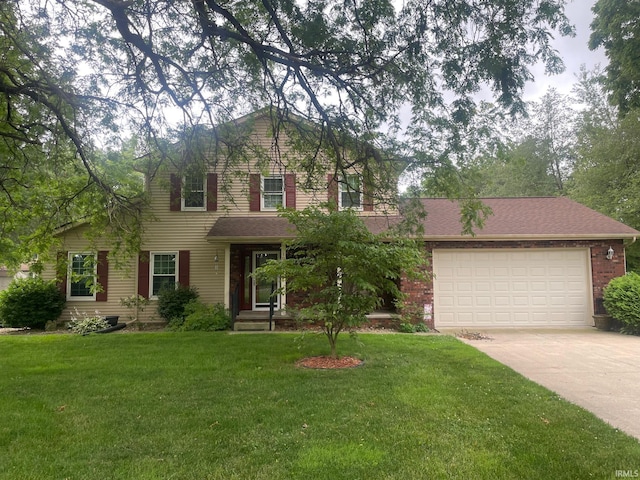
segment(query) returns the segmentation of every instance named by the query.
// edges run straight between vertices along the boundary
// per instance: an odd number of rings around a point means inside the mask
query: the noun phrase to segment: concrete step
[[[234,331],[269,331],[269,321],[239,321],[234,322]],[[272,330],[276,329],[275,328],[275,322],[272,322]]]

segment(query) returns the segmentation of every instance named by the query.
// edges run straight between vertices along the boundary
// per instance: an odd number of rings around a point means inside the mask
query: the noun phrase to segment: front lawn
[[[640,469],[640,443],[457,340],[447,336],[360,335],[361,345],[343,336],[338,353],[362,356],[366,363],[361,367],[336,371],[309,370],[294,366],[301,357],[327,353],[326,338],[308,338],[301,345],[293,334],[147,333],[143,334],[0,336],[0,479],[350,479],[419,479],[423,478],[508,479],[615,478],[616,470]]]

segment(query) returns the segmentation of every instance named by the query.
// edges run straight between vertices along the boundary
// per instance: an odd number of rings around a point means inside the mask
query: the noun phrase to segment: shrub
[[[72,332],[84,335],[100,330],[108,328],[110,325],[96,310],[95,315],[89,316],[85,312],[80,313],[77,309],[74,309],[74,314],[71,315],[71,322],[69,322],[68,327]]]
[[[424,322],[425,317],[424,306],[411,302],[398,304],[402,313],[398,327],[398,331],[402,333],[430,332],[430,329]]]
[[[415,325],[415,331],[417,332],[426,333],[430,331],[429,327],[424,323],[419,323]]]
[[[229,311],[221,304],[207,305],[195,300],[193,300],[185,306],[185,318],[181,325],[174,321],[170,324],[172,329],[183,331],[217,331],[229,329],[231,325],[231,317]]]
[[[415,331],[414,326],[412,323],[408,322],[401,322],[398,327],[398,331],[402,333],[414,333]]]
[[[187,286],[178,285],[177,288],[166,288],[161,290],[158,295],[158,300],[157,311],[160,316],[167,321],[172,323],[177,322],[183,324],[185,317],[185,306],[191,301],[197,299],[199,295],[196,288]]]
[[[133,311],[133,315],[128,316],[130,320],[135,321],[138,319],[138,315],[144,311],[144,308],[150,304],[150,299],[138,294],[135,294],[128,297],[122,298],[120,300],[120,304]]]
[[[625,333],[640,334],[640,275],[631,272],[623,276],[612,279],[604,290],[604,305],[608,313],[623,324],[622,331]]]
[[[7,289],[0,293],[0,324],[9,327],[25,327],[43,329],[48,322],[56,320],[61,314],[66,301],[64,296],[57,287],[55,281],[45,281],[40,278],[27,278],[13,280]]]
[[[415,324],[408,322],[403,322],[399,324],[398,330],[402,333],[430,332],[429,327],[425,324],[421,322]]]

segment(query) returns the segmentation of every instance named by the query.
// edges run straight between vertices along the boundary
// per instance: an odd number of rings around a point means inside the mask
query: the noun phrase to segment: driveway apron
[[[474,347],[533,381],[555,392],[567,400],[588,410],[611,425],[640,440],[640,337],[600,331],[590,327],[563,330],[480,330],[481,335],[468,335],[460,340]],[[483,339],[470,339],[475,336]]]

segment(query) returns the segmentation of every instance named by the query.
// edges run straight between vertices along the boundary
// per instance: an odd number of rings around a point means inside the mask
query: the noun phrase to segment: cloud
[[[531,70],[536,79],[525,88],[524,99],[528,101],[535,101],[546,92],[549,87],[555,87],[560,93],[568,94],[576,80],[576,76],[582,64],[587,65],[587,69],[591,69],[598,64],[605,66],[608,62],[603,48],[592,52],[588,47],[588,42],[591,31],[590,26],[593,19],[593,13],[591,9],[597,0],[577,0],[565,5],[565,11],[571,23],[575,25],[576,37],[564,37],[557,35],[552,44],[560,54],[565,64],[566,69],[564,73],[557,75],[545,75],[544,66],[540,64]]]

